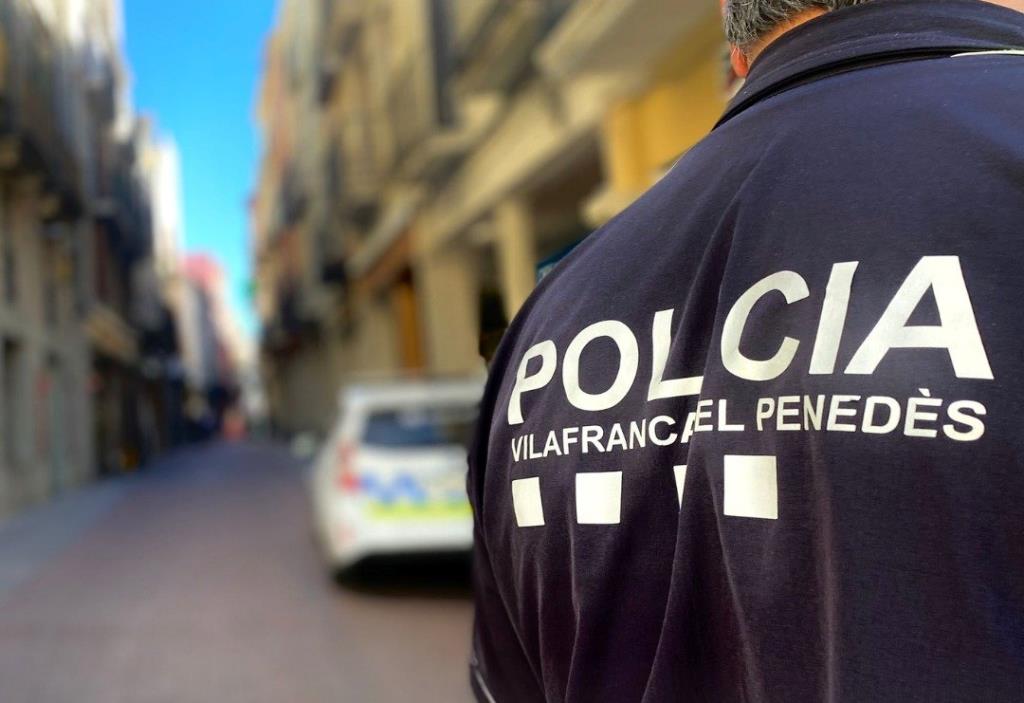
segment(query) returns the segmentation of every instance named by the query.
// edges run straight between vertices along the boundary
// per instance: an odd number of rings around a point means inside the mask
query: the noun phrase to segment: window
[[[43,286],[44,315],[46,324],[53,328],[58,323],[59,293],[59,282],[58,269],[60,265],[58,247],[49,237],[45,242],[43,250],[43,274],[40,278]]]
[[[392,448],[437,447],[452,445],[467,446],[471,435],[477,412],[476,407],[460,405],[456,406],[413,407],[403,409],[376,410],[370,413],[363,436],[363,443],[371,447]]]
[[[21,448],[24,444],[22,429],[22,417],[25,410],[22,403],[24,393],[22,348],[20,344],[10,338],[3,341],[3,357],[2,362],[3,370],[2,385],[3,421],[3,435],[2,440],[4,455],[8,467],[18,465],[21,457]]]
[[[17,271],[15,253],[15,236],[13,218],[9,210],[8,202],[0,198],[0,226],[0,257],[2,257],[2,266],[4,298],[9,305],[15,304],[17,299]]]

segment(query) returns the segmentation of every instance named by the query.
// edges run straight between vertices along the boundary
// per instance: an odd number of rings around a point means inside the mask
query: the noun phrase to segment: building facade
[[[267,148],[253,204],[254,247],[263,333],[262,354],[272,413],[283,431],[324,430],[332,417],[337,388],[349,379],[380,373],[475,374],[545,270],[652,184],[717,120],[733,88],[715,2],[700,0],[522,0],[363,0],[341,3],[284,1],[268,48],[259,115]]]
[[[186,398],[186,416],[193,438],[203,439],[222,430],[226,411],[237,401],[242,374],[247,363],[247,341],[228,301],[225,274],[216,260],[205,254],[190,254],[184,259],[179,304],[182,360]]]
[[[139,157],[152,135],[130,109],[122,50],[120,5],[114,0],[5,0],[0,6],[0,339],[0,516],[84,482],[99,472],[127,470],[168,444],[155,404],[145,397],[142,361],[148,348],[162,345],[166,355],[173,356],[174,339],[164,320],[130,304],[146,276],[139,271],[152,249],[152,212],[146,172]]]

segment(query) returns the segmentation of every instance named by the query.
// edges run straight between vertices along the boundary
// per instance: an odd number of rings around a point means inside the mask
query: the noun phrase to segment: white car
[[[333,571],[342,572],[369,556],[467,552],[472,546],[472,516],[465,489],[467,444],[477,415],[483,379],[372,382],[349,385],[340,392],[338,420],[314,461],[311,482],[316,531]]]

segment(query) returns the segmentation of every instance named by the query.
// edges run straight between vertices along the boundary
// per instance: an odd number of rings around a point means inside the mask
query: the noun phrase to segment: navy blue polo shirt
[[[542,282],[512,323],[494,359],[470,462],[469,492],[475,510],[477,611],[471,679],[481,701],[1024,701],[1024,129],[1024,57],[1005,50],[1024,47],[1024,14],[974,0],[880,0],[820,17],[784,35],[761,56],[720,124],[639,201],[588,238]]]

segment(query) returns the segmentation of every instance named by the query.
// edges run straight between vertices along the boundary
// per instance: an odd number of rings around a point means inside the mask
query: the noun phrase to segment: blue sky
[[[259,156],[259,142],[254,120],[255,97],[262,65],[263,44],[272,24],[277,0],[124,0],[126,47],[134,83],[134,97],[137,110],[154,116],[160,130],[173,136],[181,152],[186,250],[210,252],[220,260],[228,275],[231,296],[248,330],[256,326],[246,293],[250,272],[246,201],[253,188]]]

